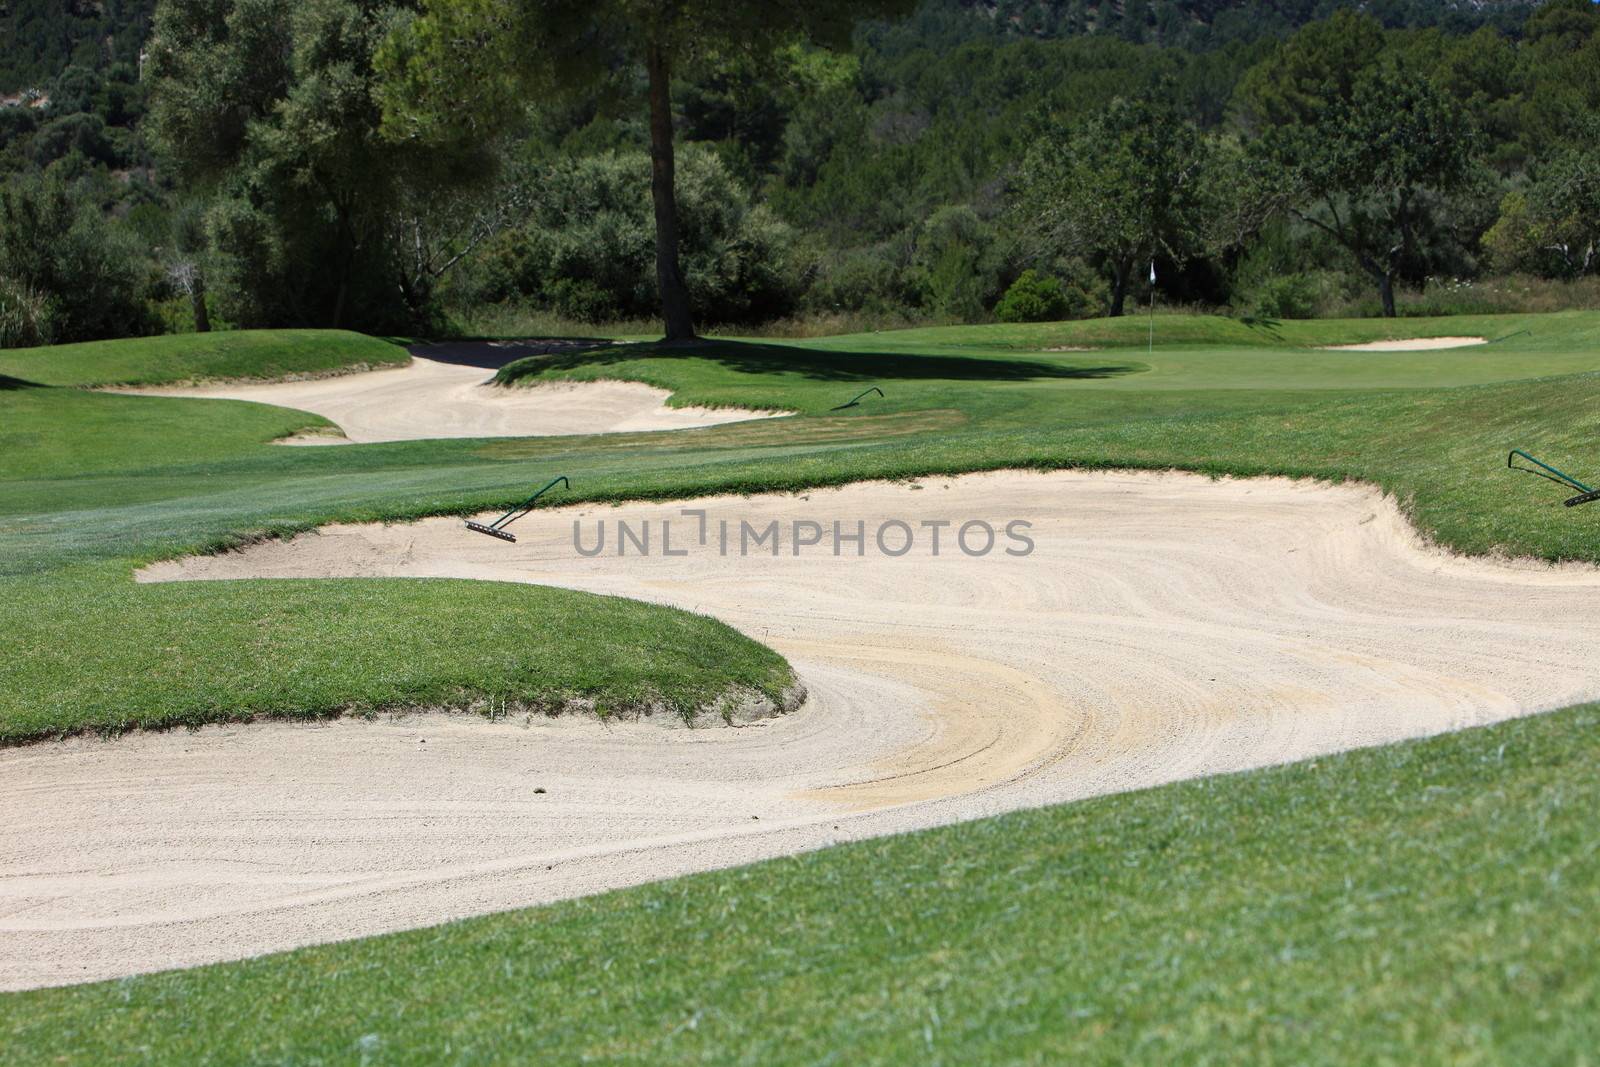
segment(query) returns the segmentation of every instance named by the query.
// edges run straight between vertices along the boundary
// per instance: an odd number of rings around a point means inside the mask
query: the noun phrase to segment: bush
[[[1317,309],[1317,288],[1311,279],[1302,274],[1291,274],[1266,280],[1255,291],[1252,310],[1256,316],[1271,319],[1306,319],[1314,317]]]
[[[13,180],[0,193],[0,275],[9,279],[14,293],[33,293],[46,302],[53,341],[68,342],[143,334],[151,330],[150,318],[144,299],[149,282],[147,262],[142,261],[131,236],[56,177]],[[28,299],[14,295],[21,308]]]
[[[26,284],[0,275],[0,348],[34,347],[53,343],[55,339],[54,316],[51,301],[43,294]]]
[[[150,306],[156,332],[163,334],[180,334],[197,332],[194,298],[186,294],[169,293],[151,301]],[[216,300],[205,297],[208,316],[208,328],[213,331],[235,329],[233,323],[213,310]]]
[[[1001,264],[995,232],[972,208],[963,205],[940,208],[929,217],[919,232],[913,256],[914,273],[922,304],[937,315],[967,321],[982,318],[985,309],[993,300],[999,285]]]
[[[806,311],[834,314],[864,312],[873,315],[903,312],[916,303],[906,252],[900,244],[892,242],[881,245],[851,249],[821,255],[811,269],[812,281],[804,300]]]
[[[1281,275],[1256,278],[1248,285],[1237,287],[1233,295],[1232,306],[1238,313],[1270,319],[1298,319],[1378,315],[1379,311],[1373,286],[1366,278],[1349,272],[1334,270],[1286,271]]]
[[[501,235],[456,291],[465,302],[537,303],[564,317],[586,322],[655,317],[659,312],[655,274],[654,220],[649,192],[649,156],[640,152],[607,152],[558,164],[544,177],[530,223]],[[679,154],[677,182],[680,261],[695,317],[705,324],[758,322],[790,312],[799,289],[792,263],[792,231],[763,207],[752,206],[748,195],[714,152],[690,145]]]
[[[1008,289],[994,310],[997,318],[1004,323],[1058,321],[1068,317],[1069,301],[1060,280],[1030,268],[1024,271]]]

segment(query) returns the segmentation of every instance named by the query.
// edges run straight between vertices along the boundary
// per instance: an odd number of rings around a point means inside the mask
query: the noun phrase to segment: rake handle
[[[497,531],[531,511],[535,502],[548,491],[559,483],[570,490],[570,483],[565,476],[558,476],[542,487],[526,500],[501,516],[490,525],[491,530]]]
[[[1513,460],[1519,456],[1543,469],[1584,494],[1590,494],[1596,492],[1593,488],[1579,481],[1556,468],[1539,460],[1523,450],[1513,449],[1508,455],[1507,468],[1515,469]],[[1587,501],[1576,501],[1580,503]]]

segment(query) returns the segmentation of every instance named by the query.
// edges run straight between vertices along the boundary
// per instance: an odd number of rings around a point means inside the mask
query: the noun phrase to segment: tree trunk
[[[205,333],[210,331],[210,326],[207,308],[203,275],[197,271],[190,288],[190,293],[194,322],[195,332]]]
[[[1124,308],[1132,266],[1132,261],[1119,261],[1114,268],[1113,284],[1108,313],[1109,317],[1121,317],[1124,313]]]
[[[649,85],[652,192],[656,230],[656,271],[666,341],[690,340],[696,336],[687,291],[680,267],[675,188],[674,136],[670,95],[670,60],[658,42],[651,42],[647,56]]]
[[[1377,278],[1382,304],[1382,317],[1391,318],[1396,317],[1396,309],[1392,276],[1386,272],[1379,272]]]
[[[348,269],[341,273],[337,287],[330,328],[339,330],[343,325],[344,308],[348,286]]]

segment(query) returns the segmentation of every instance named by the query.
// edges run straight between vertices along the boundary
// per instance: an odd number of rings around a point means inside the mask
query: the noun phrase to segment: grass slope
[[[1592,918],[1600,907],[1600,867],[1591,815],[1600,802],[1600,708],[1586,707],[1420,742],[1007,816],[428,929],[162,975],[0,998],[0,1041],[10,1063],[760,1063],[1284,1063],[1586,1063],[1600,1039],[1600,959],[1593,951]]]
[[[616,598],[521,584],[440,580],[256,581],[137,585],[103,568],[74,572],[69,578],[15,583],[36,610],[9,619],[10,662],[0,676],[0,740],[271,717],[310,718],[387,708],[464,708],[486,700],[531,710],[560,712],[570,702],[592,703],[600,716],[664,712],[690,720],[731,692],[761,692],[777,703],[794,678],[781,656],[712,618]],[[116,623],[99,629],[93,642],[76,641],[86,604]]]
[[[161,336],[0,351],[0,375],[40,385],[152,385],[218,379],[274,379],[407,363],[410,355],[400,346],[349,331],[315,330],[252,330]]]

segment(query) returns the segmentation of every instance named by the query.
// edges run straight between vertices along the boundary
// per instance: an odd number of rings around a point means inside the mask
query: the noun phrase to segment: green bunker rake
[[[1587,485],[1520,449],[1513,449],[1508,456],[1507,468],[1524,471],[1557,483],[1579,492],[1563,501],[1567,508],[1600,500],[1600,490]],[[1517,466],[1516,461],[1519,457],[1535,465],[1539,470]]]
[[[517,537],[504,528],[532,510],[536,501],[543,495],[559,483],[570,489],[570,484],[565,476],[559,476],[545,485],[526,500],[510,510],[491,523],[485,524],[470,520],[464,523],[469,530],[514,543]]]
[[[829,409],[831,411],[840,411],[859,406],[861,401],[870,394],[875,393],[881,398],[885,397],[883,391],[877,387],[871,387],[856,396],[848,402]]]

